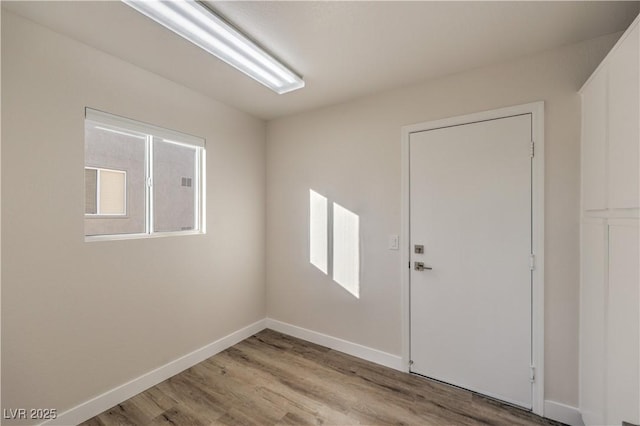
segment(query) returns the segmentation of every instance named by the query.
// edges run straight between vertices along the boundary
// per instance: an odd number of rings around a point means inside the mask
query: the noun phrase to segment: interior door
[[[411,371],[496,398],[528,409],[532,409],[531,356],[532,302],[531,243],[532,221],[531,150],[532,118],[530,113],[497,119],[413,133],[409,137],[410,167],[410,228],[411,260],[410,287]]]

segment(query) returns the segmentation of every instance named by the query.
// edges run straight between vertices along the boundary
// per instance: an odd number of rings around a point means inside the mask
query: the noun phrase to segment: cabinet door
[[[605,335],[606,279],[607,227],[605,219],[598,219],[588,218],[582,223],[580,313],[580,408],[585,425],[603,425],[605,421],[605,373],[604,369],[605,361]]]
[[[582,95],[582,197],[584,210],[601,210],[607,208],[606,184],[606,169],[607,147],[606,142],[607,102],[607,69],[605,65],[585,88]]]
[[[607,315],[608,319],[607,332],[607,424],[619,425],[624,421],[636,424],[640,424],[640,348],[639,285],[640,279],[639,266],[639,236],[638,219],[611,219],[609,229],[609,269]]]
[[[608,194],[609,209],[639,208],[639,146],[640,132],[639,127],[640,105],[639,96],[640,89],[639,72],[640,30],[637,25],[612,55],[609,67],[609,115],[608,138],[608,171],[609,175]]]

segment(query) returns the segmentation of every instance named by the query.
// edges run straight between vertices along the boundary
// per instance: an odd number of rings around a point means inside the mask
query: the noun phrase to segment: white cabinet
[[[640,29],[637,23],[618,48],[612,52],[609,65],[608,122],[608,207],[614,209],[639,208],[639,181],[638,177],[639,151],[638,141],[639,135],[638,117],[640,113],[638,98],[640,87],[640,82],[638,78],[640,41]]]
[[[584,210],[602,210],[607,208],[607,194],[606,190],[607,182],[606,175],[607,157],[606,153],[607,149],[607,129],[606,125],[607,117],[607,95],[608,73],[605,65],[592,79],[589,85],[584,88],[582,94],[583,101],[582,112],[583,133],[582,140],[582,201]]]
[[[609,243],[608,257],[607,326],[606,335],[607,359],[606,370],[607,424],[620,425],[623,420],[637,424],[640,417],[640,392],[638,380],[640,376],[640,358],[639,345],[640,333],[639,300],[639,282],[640,278],[638,266],[639,252],[638,248],[639,240],[637,219],[618,219],[610,220],[608,236]]]
[[[605,328],[606,296],[607,289],[605,288],[607,259],[607,227],[606,220],[593,218],[584,220],[582,224],[581,281],[580,305],[581,309],[580,326],[581,333],[579,350],[580,354],[580,409],[585,424],[598,425],[605,424],[605,376],[604,367],[606,360],[605,344],[606,332]],[[588,333],[583,332],[588,329]]]
[[[637,18],[581,90],[582,100],[582,179],[580,318],[580,409],[585,425],[620,425],[624,422],[640,425],[640,230],[639,226],[640,188],[640,31]]]

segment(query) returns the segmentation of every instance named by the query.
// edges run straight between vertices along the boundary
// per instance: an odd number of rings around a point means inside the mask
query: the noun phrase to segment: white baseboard
[[[266,328],[320,345],[375,363],[401,371],[407,371],[403,367],[401,357],[338,338],[293,325],[273,319],[267,317],[266,322]]]
[[[201,348],[183,356],[126,383],[104,393],[62,413],[55,419],[42,423],[42,426],[64,425],[79,424],[112,407],[181,372],[230,347],[259,332],[265,328],[266,320],[263,319],[230,334]]]
[[[564,423],[571,426],[585,426],[582,417],[578,408],[553,401],[545,400],[544,407],[544,417]]]

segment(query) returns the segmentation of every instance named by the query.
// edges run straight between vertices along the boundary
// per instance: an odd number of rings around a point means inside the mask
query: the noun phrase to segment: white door
[[[531,358],[532,302],[531,240],[532,236],[531,147],[532,122],[531,113],[509,117],[413,133],[409,137],[410,171],[410,316],[411,371],[416,373],[490,396],[528,409],[532,408]],[[415,270],[415,262],[423,262],[425,270]]]

